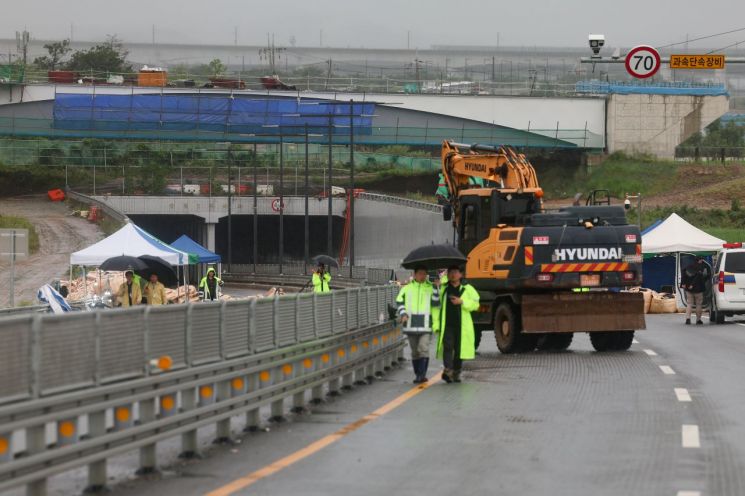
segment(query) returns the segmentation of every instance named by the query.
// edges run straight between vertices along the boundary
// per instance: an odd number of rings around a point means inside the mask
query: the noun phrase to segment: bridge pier
[[[209,251],[215,252],[216,242],[216,227],[217,223],[211,222],[205,222],[205,238],[207,246],[206,246]]]

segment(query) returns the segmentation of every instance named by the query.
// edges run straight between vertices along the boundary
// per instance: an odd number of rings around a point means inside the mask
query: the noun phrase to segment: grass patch
[[[40,243],[38,234],[33,224],[25,218],[16,216],[8,216],[0,215],[0,228],[6,228],[27,229],[29,233],[29,250],[32,254],[38,251]]]
[[[727,228],[711,227],[701,228],[709,234],[724,240],[728,242],[745,242],[745,228]]]

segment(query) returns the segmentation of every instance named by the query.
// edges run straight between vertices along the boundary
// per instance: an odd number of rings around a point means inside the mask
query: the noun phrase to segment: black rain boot
[[[417,384],[420,383],[421,373],[421,359],[412,359],[412,366],[414,370],[415,376],[415,380],[414,378],[413,383]]]
[[[427,372],[429,360],[428,356],[427,358],[422,358],[421,371],[421,382],[427,382],[428,380],[427,376]]]

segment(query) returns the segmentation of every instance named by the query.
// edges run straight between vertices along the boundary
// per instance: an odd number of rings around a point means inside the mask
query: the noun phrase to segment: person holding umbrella
[[[165,287],[160,281],[159,283],[157,274],[154,272],[150,274],[149,280],[145,285],[144,290],[144,294],[147,300],[147,305],[165,305],[167,302],[165,291]]]
[[[134,281],[134,274],[132,270],[127,270],[125,273],[125,281],[120,286],[116,294],[119,307],[129,307],[139,305],[142,299],[142,293],[140,285]]]
[[[331,278],[330,273],[326,271],[325,263],[319,263],[317,268],[314,272],[312,276],[312,281],[314,293],[327,293],[331,291],[329,286]]]
[[[429,360],[429,351],[432,329],[431,324],[432,308],[440,306],[439,295],[440,279],[436,278],[434,284],[429,281],[426,266],[420,265],[415,267],[413,279],[409,283],[402,287],[396,299],[398,305],[397,313],[403,327],[403,331],[407,336],[411,350],[412,364],[415,374],[414,383],[419,384],[428,381],[426,374]]]
[[[441,358],[444,364],[443,379],[447,382],[461,382],[461,372],[463,360],[475,359],[475,336],[471,313],[479,309],[479,293],[470,285],[462,283],[462,272],[460,266],[455,265],[448,268],[448,283],[439,290],[439,305],[433,309],[433,328],[437,336],[437,358]]]

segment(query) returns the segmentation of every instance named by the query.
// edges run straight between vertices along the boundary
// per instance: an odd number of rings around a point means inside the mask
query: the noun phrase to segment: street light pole
[[[228,272],[232,272],[232,191],[231,193],[232,185],[232,174],[231,176],[232,168],[232,152],[230,148],[228,148],[228,217],[227,221],[228,239]]]

